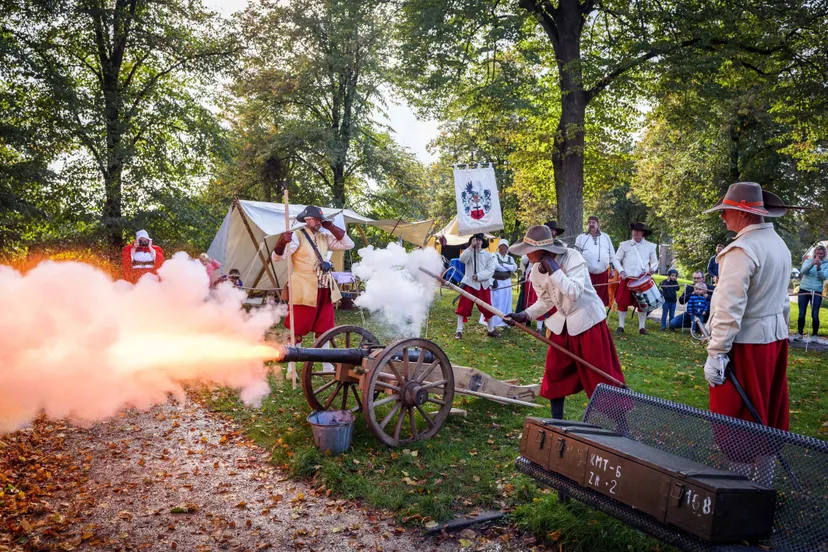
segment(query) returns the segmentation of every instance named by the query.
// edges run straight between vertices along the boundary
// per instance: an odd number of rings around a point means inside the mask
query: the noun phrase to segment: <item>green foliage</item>
[[[247,47],[234,76],[232,90],[238,99],[229,104],[235,150],[233,161],[224,171],[218,187],[251,197],[273,200],[288,186],[296,202],[371,207],[405,213],[407,205],[393,199],[414,189],[420,167],[412,155],[394,142],[386,128],[374,119],[383,107],[382,93],[389,77],[391,5],[381,1],[332,0],[292,3],[263,0],[253,3],[238,17]]]
[[[18,96],[20,110],[0,111],[0,125],[20,128],[24,119],[45,130],[49,148],[33,158],[43,165],[60,167],[53,181],[35,177],[28,184],[48,195],[60,192],[61,200],[42,212],[47,220],[76,219],[68,228],[56,229],[56,235],[81,232],[92,238],[102,226],[110,243],[117,244],[139,214],[160,206],[152,202],[165,193],[176,195],[190,192],[198,177],[210,171],[214,156],[220,154],[222,132],[209,107],[214,82],[238,48],[231,32],[216,14],[206,11],[199,1],[118,0],[95,3],[75,1],[30,1],[3,0],[0,21],[3,50],[3,94]],[[98,219],[99,228],[87,222],[90,216]],[[17,156],[32,154],[18,148]],[[176,187],[176,192],[161,192],[168,187]]]

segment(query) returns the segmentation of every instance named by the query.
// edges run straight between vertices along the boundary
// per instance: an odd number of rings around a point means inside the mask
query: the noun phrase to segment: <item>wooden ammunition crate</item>
[[[751,481],[740,475],[710,467],[651,447],[602,428],[584,422],[530,418],[525,420],[521,443],[521,455],[545,469],[571,479],[583,487],[606,495],[652,516],[660,522],[676,526],[708,541],[717,543],[764,539],[771,535],[776,498],[774,490]]]

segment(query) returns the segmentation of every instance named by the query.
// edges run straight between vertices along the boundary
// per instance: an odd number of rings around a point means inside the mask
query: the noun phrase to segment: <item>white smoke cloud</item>
[[[250,316],[240,308],[245,294],[226,283],[209,295],[207,274],[200,263],[179,252],[159,269],[159,277],[146,275],[134,285],[122,280],[115,281],[91,265],[75,262],[43,262],[25,275],[5,266],[0,266],[0,304],[4,310],[0,322],[0,433],[22,427],[42,411],[52,418],[70,417],[90,421],[109,417],[125,406],[144,408],[166,400],[168,392],[182,396],[182,382],[193,381],[241,388],[244,401],[255,405],[269,392],[263,360],[275,357],[273,348],[263,344],[264,331],[280,319],[275,308],[260,309]]]
[[[395,243],[390,243],[385,249],[379,249],[369,246],[359,250],[361,262],[354,265],[352,269],[354,275],[365,281],[365,291],[356,299],[355,304],[376,314],[401,337],[418,337],[426,320],[429,308],[439,284],[435,279],[420,271],[420,266],[436,274],[442,273],[443,263],[439,253],[433,248],[420,249],[407,253],[404,248]]]

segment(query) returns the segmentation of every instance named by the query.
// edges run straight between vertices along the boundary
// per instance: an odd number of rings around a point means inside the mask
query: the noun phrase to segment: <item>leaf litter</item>
[[[473,539],[447,534],[425,538],[418,529],[406,529],[396,524],[392,513],[366,509],[356,500],[332,500],[329,490],[287,478],[283,472],[267,462],[270,454],[247,439],[230,420],[208,412],[193,400],[181,405],[172,400],[147,411],[128,410],[109,420],[86,427],[76,427],[67,422],[38,419],[29,427],[0,437],[0,552],[98,550],[299,550],[332,551],[343,549],[410,552],[422,550],[525,550],[538,548],[503,530]]]

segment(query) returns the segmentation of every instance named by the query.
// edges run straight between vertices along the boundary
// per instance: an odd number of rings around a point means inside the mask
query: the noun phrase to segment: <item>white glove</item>
[[[709,355],[704,367],[704,375],[710,386],[713,387],[724,384],[725,378],[725,370],[729,362],[729,357],[725,354],[721,353],[714,356],[710,356]]]

